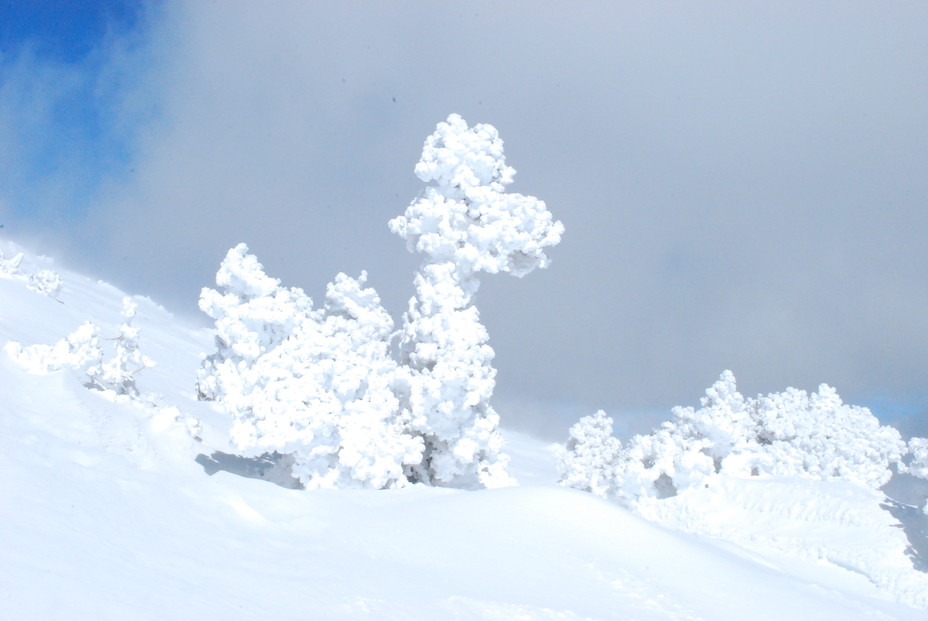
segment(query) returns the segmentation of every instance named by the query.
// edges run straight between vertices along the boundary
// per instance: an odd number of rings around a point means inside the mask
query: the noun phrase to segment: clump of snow
[[[50,296],[49,297],[57,299],[62,287],[62,280],[60,274],[52,270],[46,269],[29,276],[28,289]]]
[[[559,445],[552,446],[559,474],[559,482],[564,486],[591,492],[598,496],[606,497],[614,487],[615,467],[622,449],[621,442],[613,436],[613,420],[601,410],[591,417],[584,417],[569,429],[569,438],[565,446]]]
[[[900,469],[900,471],[908,472],[918,477],[928,479],[928,439],[915,437],[910,439],[908,446],[908,450],[912,457],[911,461],[905,469]]]
[[[67,368],[80,371],[85,386],[100,391],[105,395],[116,398],[133,399],[141,397],[134,378],[142,371],[155,365],[154,361],[140,352],[138,341],[139,330],[130,325],[137,307],[130,297],[124,297],[122,315],[124,322],[117,327],[118,335],[111,339],[101,339],[99,328],[89,321],[80,326],[76,331],[52,345],[37,344],[23,347],[19,342],[10,341],[3,347],[8,356],[22,368],[33,374],[41,375]],[[112,343],[112,355],[108,360],[102,344],[108,341]]]
[[[13,244],[7,244],[16,253],[11,259],[6,259],[4,253],[0,249],[0,277],[27,281],[28,289],[47,295],[56,300],[61,292],[62,284],[62,279],[59,273],[50,269],[37,269],[36,258],[41,265],[41,262],[52,262],[45,256],[31,257],[27,262],[25,253],[21,251]]]
[[[408,386],[402,395],[402,406],[412,429],[425,443],[424,460],[415,470],[420,480],[443,485],[501,487],[514,482],[506,472],[507,457],[501,451],[503,443],[498,431],[499,418],[489,402],[496,381],[491,361],[494,355],[473,300],[479,285],[476,272],[505,272],[520,277],[551,262],[545,251],[559,242],[564,226],[554,220],[543,202],[534,197],[505,193],[505,186],[511,183],[516,170],[506,165],[502,142],[493,126],[482,124],[469,128],[461,117],[453,113],[428,137],[415,172],[423,182],[435,182],[403,214],[389,223],[392,231],[405,239],[409,250],[427,255],[415,280],[416,294],[411,300],[401,333],[400,352]]]
[[[409,468],[421,461],[422,441],[406,432],[395,391],[396,364],[389,356],[389,341],[394,326],[373,288],[364,288],[366,273],[356,280],[340,273],[328,287],[324,309],[312,310],[312,300],[299,289],[281,288],[278,280],[269,277],[244,243],[229,251],[216,277],[222,292],[204,288],[199,307],[216,320],[218,352],[205,360],[197,376],[200,399],[220,401],[235,419],[230,433],[233,446],[244,456],[253,457],[272,451],[293,456],[293,473],[308,488],[355,487],[387,488],[407,485]]]
[[[86,379],[85,384],[92,384],[92,379],[87,371],[96,367],[102,362],[103,352],[100,346],[98,328],[88,321],[72,333],[53,345],[36,344],[24,347],[18,342],[10,341],[4,346],[4,350],[12,360],[29,373],[43,375],[67,367],[83,371]]]
[[[20,266],[23,260],[24,256],[23,252],[18,253],[9,259],[5,259],[3,252],[0,250],[0,276],[10,278],[8,277],[20,276],[21,274]]]

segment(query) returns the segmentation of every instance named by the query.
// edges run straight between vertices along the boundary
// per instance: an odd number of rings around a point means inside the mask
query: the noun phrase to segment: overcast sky
[[[450,112],[497,127],[517,176],[509,190],[538,196],[567,229],[550,267],[523,278],[485,275],[477,302],[497,354],[497,406],[505,424],[558,437],[577,416],[602,408],[614,414],[661,412],[676,404],[693,405],[724,368],[733,370],[745,395],[832,384],[847,402],[868,405],[909,432],[928,429],[928,3],[786,2],[249,2],[37,3],[0,9],[0,234],[199,321],[196,300],[230,246],[246,241],[270,274],[318,299],[335,273],[365,270],[398,322],[412,293],[417,258],[386,227],[423,188],[413,173],[424,140]]]

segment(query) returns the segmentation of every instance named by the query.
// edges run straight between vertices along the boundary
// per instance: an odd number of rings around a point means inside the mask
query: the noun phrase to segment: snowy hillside
[[[218,469],[238,467],[217,453],[233,453],[228,441],[229,417],[213,404],[195,399],[195,376],[204,355],[214,347],[209,331],[188,329],[147,298],[135,298],[139,348],[157,364],[137,374],[138,399],[86,388],[70,367],[42,375],[29,373],[4,353],[0,362],[0,619],[242,619],[261,618],[365,619],[923,619],[925,612],[898,602],[917,603],[927,575],[904,566],[905,538],[888,513],[872,506],[872,492],[837,486],[838,503],[778,480],[712,489],[685,509],[652,516],[668,525],[663,527],[590,494],[557,486],[555,467],[545,444],[527,436],[503,431],[517,487],[465,492],[419,484],[392,490],[300,490]],[[53,266],[28,255],[0,279],[0,342],[53,345],[89,320],[99,328],[102,347],[114,347],[125,295],[107,284],[64,271],[60,290],[43,292],[29,277]],[[894,572],[866,575],[865,564],[891,565]],[[822,552],[844,544],[845,557],[836,559]],[[669,530],[698,524],[702,536]],[[3,244],[6,266],[19,249]],[[894,584],[878,584],[873,575],[896,576]],[[795,555],[796,545],[807,546],[807,555]]]

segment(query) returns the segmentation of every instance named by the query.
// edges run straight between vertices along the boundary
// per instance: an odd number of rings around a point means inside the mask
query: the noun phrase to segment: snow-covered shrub
[[[891,464],[899,464],[907,448],[896,429],[881,425],[868,409],[843,404],[834,389],[822,384],[816,394],[790,388],[783,392],[746,400],[737,390],[734,376],[727,370],[707,392],[700,408],[674,407],[672,419],[650,434],[634,436],[626,446],[617,449],[608,426],[589,416],[571,430],[572,436],[597,424],[601,428],[595,435],[585,431],[585,440],[563,450],[558,458],[562,484],[587,490],[631,504],[642,498],[663,498],[704,485],[717,475],[751,476],[768,475],[789,475],[820,480],[840,479],[877,490],[892,477]],[[585,471],[596,475],[587,481],[577,475]]]
[[[9,276],[17,276],[21,275],[21,271],[19,267],[24,257],[24,253],[19,253],[10,259],[5,259],[2,251],[0,251],[0,275]]]
[[[62,280],[60,274],[52,270],[45,269],[30,275],[29,280],[28,288],[32,290],[49,296],[56,299],[62,287]]]
[[[228,252],[216,275],[216,284],[223,289],[223,293],[207,288],[202,289],[199,304],[200,309],[216,321],[216,337],[217,352],[206,359],[198,372],[197,381],[198,395],[201,400],[222,400],[228,406],[237,409],[236,399],[246,396],[249,392],[243,384],[242,374],[252,368],[259,357],[280,345],[305,321],[312,321],[312,300],[299,288],[280,288],[278,280],[265,275],[255,256],[248,254],[248,245],[240,244]]]
[[[86,322],[73,333],[51,346],[39,344],[24,347],[20,344],[12,341],[6,344],[4,348],[10,358],[30,373],[42,375],[68,367],[82,372],[84,386],[119,396],[139,397],[135,376],[144,369],[152,367],[155,363],[140,352],[138,342],[138,329],[131,326],[131,321],[135,314],[136,304],[127,296],[123,301],[123,322],[118,328],[119,335],[112,339],[101,339],[99,329],[90,322]],[[113,356],[107,360],[103,345],[107,340],[113,343]]]
[[[92,386],[102,391],[113,391],[116,395],[140,396],[134,377],[145,369],[155,366],[155,362],[141,353],[138,342],[139,330],[131,325],[137,306],[130,297],[124,297],[122,315],[124,322],[118,326],[119,335],[112,339],[115,354],[107,361],[91,367],[86,371]]]
[[[569,438],[565,446],[554,446],[554,456],[560,476],[560,483],[565,486],[591,492],[600,496],[605,495],[613,485],[615,465],[622,447],[620,441],[612,436],[614,421],[601,410],[593,416],[583,417],[569,429]]]
[[[488,402],[494,387],[493,351],[473,300],[479,286],[476,272],[506,272],[519,277],[550,263],[546,250],[559,242],[564,226],[554,220],[542,201],[532,197],[504,192],[516,171],[505,164],[502,141],[494,127],[479,124],[469,129],[462,117],[452,114],[427,140],[415,172],[422,181],[435,183],[399,217],[390,222],[391,230],[406,240],[408,249],[427,255],[415,280],[416,293],[403,320],[400,349],[407,385],[402,394],[402,406],[412,430],[425,441],[425,455],[415,474],[420,481],[443,485],[496,487],[513,482],[504,469],[508,459],[501,451],[503,442],[498,431],[498,416]]]
[[[24,253],[19,253],[10,259],[4,259],[2,252],[0,252],[0,274],[12,276],[13,275],[19,275],[21,272],[19,267],[24,257]]]
[[[67,367],[85,372],[99,366],[103,357],[103,351],[100,346],[99,331],[91,322],[86,322],[74,332],[51,346],[42,344],[23,346],[19,343],[11,341],[6,344],[4,349],[11,359],[28,372],[37,375],[43,375]],[[93,383],[92,378],[87,374],[85,383],[89,385]]]
[[[312,302],[300,289],[283,289],[277,280],[267,276],[243,243],[229,251],[216,277],[224,293],[204,288],[200,308],[216,320],[218,352],[205,360],[197,378],[201,399],[221,401],[234,418],[230,440],[242,455],[252,457],[274,451],[293,456],[293,473],[307,487],[397,487],[407,484],[407,470],[422,460],[422,440],[407,433],[394,390],[397,366],[388,353],[393,324],[373,288],[363,288],[367,274],[356,280],[341,274],[328,287],[324,309],[313,311]]]
[[[910,439],[908,446],[908,451],[912,454],[912,459],[906,471],[917,477],[928,479],[928,439],[915,437]]]

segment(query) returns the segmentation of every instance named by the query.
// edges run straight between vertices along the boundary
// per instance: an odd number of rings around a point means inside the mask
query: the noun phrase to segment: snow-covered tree
[[[583,417],[569,429],[569,438],[565,446],[555,445],[554,456],[562,485],[591,492],[600,496],[606,496],[614,485],[614,477],[615,465],[622,447],[621,442],[613,436],[613,420],[600,410],[593,416]]]
[[[244,244],[230,250],[216,277],[224,293],[204,288],[200,308],[216,320],[218,352],[205,360],[198,376],[200,398],[221,401],[234,418],[230,441],[244,457],[275,451],[292,456],[294,473],[306,487],[395,487],[407,484],[406,471],[422,460],[422,441],[408,433],[399,413],[399,403],[395,394],[396,364],[388,353],[393,324],[373,289],[363,287],[367,274],[356,280],[341,274],[328,287],[324,309],[313,311],[312,302],[301,290],[281,288],[278,280],[268,277]]]
[[[435,182],[403,214],[390,222],[391,230],[405,239],[409,250],[427,255],[415,280],[416,293],[404,318],[400,350],[408,381],[401,403],[412,430],[425,441],[425,456],[414,472],[418,480],[442,485],[495,487],[512,483],[505,469],[508,458],[501,451],[503,443],[498,431],[498,417],[489,402],[494,386],[493,351],[473,300],[479,286],[477,272],[505,272],[521,277],[550,263],[546,250],[559,242],[564,226],[554,220],[542,201],[530,196],[506,193],[504,187],[512,182],[514,169],[506,165],[502,142],[493,126],[477,124],[470,129],[459,115],[451,114],[426,141],[416,174],[425,183]]]
[[[114,356],[106,362],[101,361],[88,369],[87,373],[92,387],[102,390],[111,390],[118,395],[139,396],[135,376],[145,369],[155,366],[155,362],[141,353],[138,342],[139,330],[131,325],[137,306],[130,297],[124,297],[122,315],[124,322],[118,326],[119,335],[112,339],[114,346]]]
[[[702,400],[702,408],[675,407],[672,419],[650,434],[634,436],[626,446],[616,450],[613,438],[603,433],[589,434],[586,445],[563,449],[558,459],[562,484],[583,489],[625,502],[634,502],[641,498],[662,498],[703,485],[718,475],[746,476],[787,475],[823,480],[841,479],[874,489],[886,484],[892,475],[891,464],[899,464],[907,449],[897,430],[880,424],[867,408],[843,404],[834,389],[823,384],[815,394],[791,388],[754,399],[745,399],[737,390],[734,376],[726,370]],[[590,417],[581,420],[580,427],[589,428],[596,422]],[[588,480],[576,475],[585,469],[596,476]],[[609,464],[609,455],[617,455]],[[572,465],[579,460],[584,466]],[[909,448],[914,453],[918,445]]]

